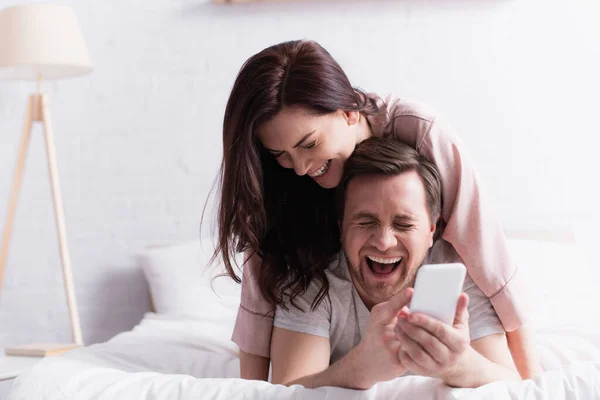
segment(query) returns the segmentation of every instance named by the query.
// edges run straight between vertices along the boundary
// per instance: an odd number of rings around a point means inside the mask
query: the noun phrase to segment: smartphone
[[[458,299],[461,293],[463,288],[466,271],[464,264],[460,263],[450,263],[446,264],[430,264],[421,266],[417,272],[412,299],[409,308],[411,312],[420,312],[428,315],[450,325],[453,323],[455,316]]]

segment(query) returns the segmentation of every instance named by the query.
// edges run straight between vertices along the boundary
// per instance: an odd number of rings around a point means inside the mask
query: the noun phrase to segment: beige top
[[[491,202],[480,189],[479,178],[465,148],[451,129],[436,119],[433,112],[424,105],[389,96],[383,99],[377,98],[381,112],[368,118],[375,136],[391,135],[414,148],[437,166],[442,178],[444,201],[442,215],[446,225],[442,238],[449,242],[464,261],[469,275],[477,285],[490,300],[506,331],[516,330],[525,322],[528,312],[525,296],[520,293],[523,289],[515,263],[511,260],[505,235],[497,220]],[[243,268],[242,296],[232,340],[245,352],[269,358],[274,307],[262,297],[253,271],[260,266],[260,259],[254,255]],[[395,120],[393,132],[389,131],[391,118]]]

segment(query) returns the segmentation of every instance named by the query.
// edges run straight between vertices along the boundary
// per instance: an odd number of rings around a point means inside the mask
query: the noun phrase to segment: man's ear
[[[354,125],[358,123],[360,119],[360,113],[357,111],[344,111],[344,114],[347,122],[349,126]]]
[[[436,231],[437,223],[432,223],[430,227],[430,232],[428,233],[429,237],[428,236],[429,242],[429,247],[430,249],[433,245],[434,241],[434,236]]]

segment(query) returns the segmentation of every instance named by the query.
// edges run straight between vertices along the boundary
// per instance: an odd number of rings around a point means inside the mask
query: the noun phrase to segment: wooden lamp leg
[[[27,106],[25,116],[25,120],[21,137],[15,169],[10,198],[9,200],[4,228],[2,243],[2,247],[0,251],[0,291],[1,291],[3,283],[5,269],[8,257],[8,252],[17,206],[27,152],[30,141],[32,122],[33,103],[34,99],[30,97]]]
[[[41,121],[44,127],[49,171],[51,183],[55,220],[58,234],[60,253],[63,270],[63,277],[68,305],[73,342],[69,344],[61,343],[38,343],[5,349],[6,355],[29,356],[43,356],[59,354],[83,345],[80,322],[75,297],[65,224],[55,151],[54,138],[51,123],[51,118],[47,98],[44,94],[39,93],[31,96],[19,155],[11,199],[3,243],[2,256],[0,260],[0,283],[5,262],[12,222],[16,207],[16,200],[20,183],[25,155],[30,135],[32,121]]]
[[[47,96],[42,94],[41,99],[42,118],[44,127],[45,134],[49,173],[51,182],[54,210],[60,249],[61,258],[63,270],[63,277],[69,310],[73,339],[76,345],[83,345],[79,316],[75,296],[67,238],[64,217],[63,205],[59,182],[58,171],[55,152],[54,137],[51,122],[50,110],[48,104]]]

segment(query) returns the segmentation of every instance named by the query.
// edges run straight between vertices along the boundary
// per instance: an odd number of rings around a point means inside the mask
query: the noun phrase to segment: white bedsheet
[[[153,399],[157,400],[196,399],[298,399],[364,400],[397,398],[458,399],[589,399],[600,398],[600,324],[580,324],[545,330],[538,333],[539,352],[545,373],[533,380],[521,382],[499,382],[476,389],[450,389],[437,380],[423,377],[406,377],[379,384],[367,391],[358,391],[329,387],[317,389],[307,389],[297,385],[289,387],[239,379],[237,347],[229,341],[231,325],[222,321],[187,320],[149,313],[135,329],[116,336],[108,342],[87,347],[59,356],[45,359],[15,381],[9,400],[56,399]]]

